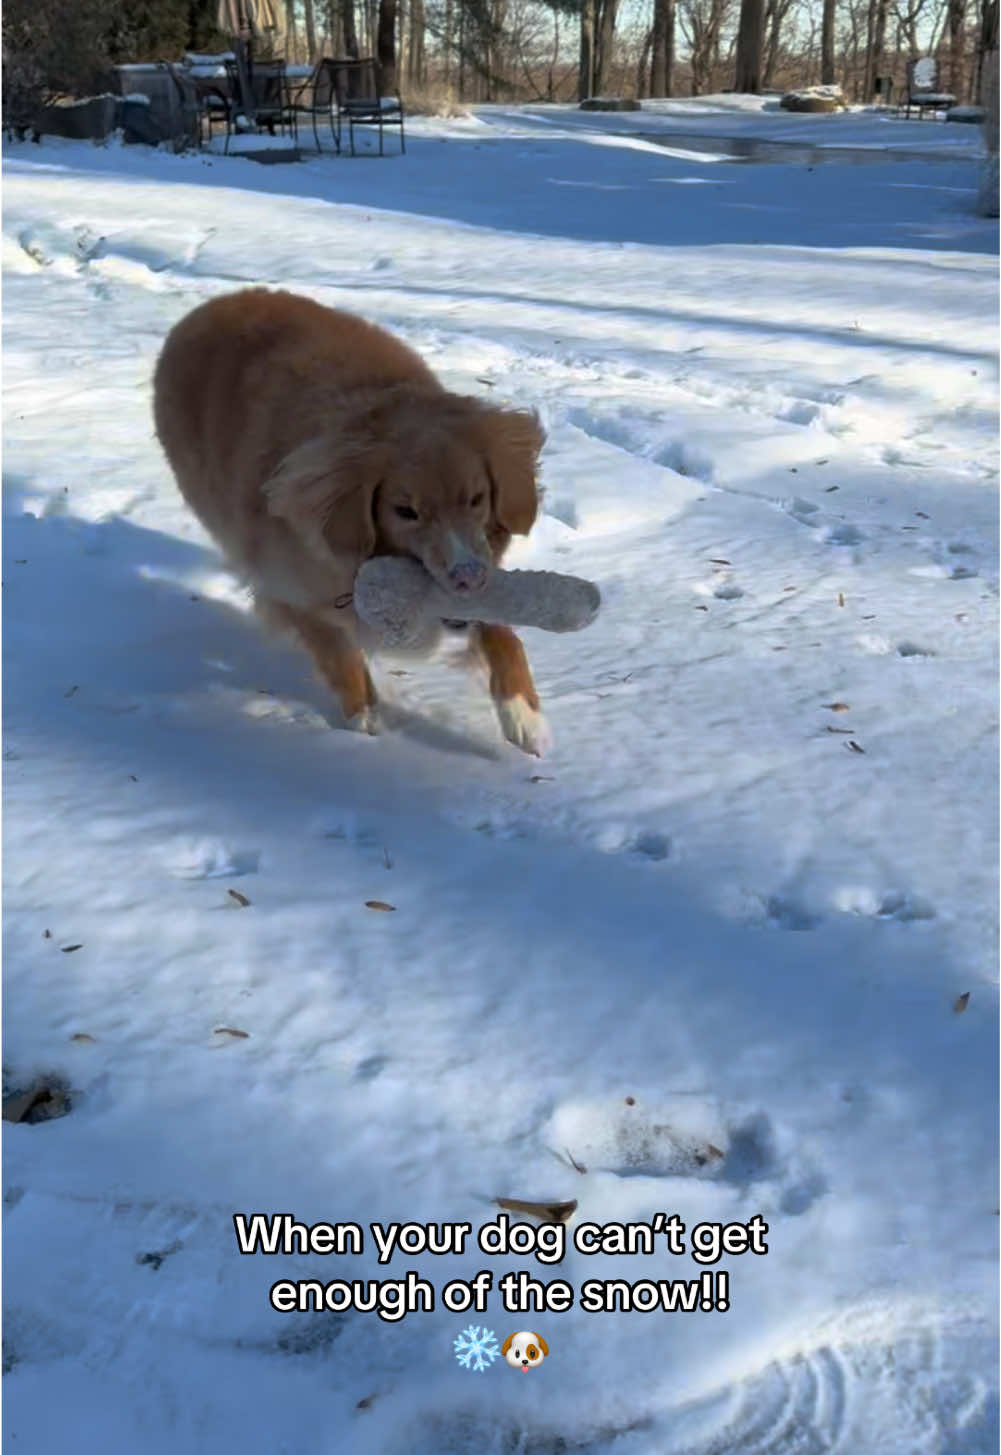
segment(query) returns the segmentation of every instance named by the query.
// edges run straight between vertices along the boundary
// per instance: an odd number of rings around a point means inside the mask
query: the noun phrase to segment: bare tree
[[[766,0],[765,11],[765,23],[766,31],[763,85],[766,90],[773,86],[779,57],[782,27],[792,8],[793,0]]]
[[[675,45],[675,0],[654,0],[653,15],[653,24],[651,36],[650,95],[656,97],[668,97],[672,95]]]
[[[354,0],[341,0],[341,14],[344,44],[344,56],[357,59],[360,54],[358,37],[356,27]]]
[[[641,100],[650,95],[650,59],[652,47],[653,33],[651,26],[644,33],[636,69],[636,93],[637,99]]]
[[[959,100],[965,95],[966,89],[964,77],[966,0],[948,0],[947,11],[947,28],[949,39],[949,88]]]
[[[315,16],[313,0],[304,0],[304,21],[308,59],[311,64],[316,58],[317,54],[316,37]]]
[[[888,0],[869,0],[866,18],[866,37],[864,71],[860,87],[859,76],[853,76],[855,94],[868,102],[875,93],[876,79],[881,76],[884,63],[885,39],[887,20]]]
[[[530,0],[512,0],[507,23],[507,39],[512,54],[516,56],[521,74],[533,100],[553,102],[557,88],[556,69],[559,63],[561,33],[559,8],[547,10]]]
[[[682,32],[690,50],[691,84],[692,95],[699,95],[710,88],[715,66],[718,62],[722,31],[732,11],[732,0],[679,0],[678,17]]]
[[[379,65],[382,86],[384,91],[391,92],[397,88],[396,38],[396,16],[397,0],[379,0],[376,40],[376,53]]]
[[[826,85],[833,85],[836,79],[835,62],[835,36],[836,0],[823,0],[821,27],[821,84]]]
[[[761,64],[763,45],[764,15],[764,0],[742,0],[736,49],[735,90],[740,93],[758,93],[761,88]]]
[[[999,23],[998,0],[981,0],[981,6],[975,68],[975,99],[983,105],[986,96],[994,103],[997,99],[996,69],[999,40]],[[993,91],[990,83],[993,70]]]
[[[607,89],[612,62],[616,23],[619,0],[598,0],[598,21],[596,37],[595,58],[594,91],[600,95]]]
[[[906,48],[909,60],[915,58],[920,54],[917,33],[918,22],[925,7],[926,0],[894,0],[894,14],[899,27],[898,33],[902,42],[898,49]]]
[[[590,99],[595,93],[595,57],[597,8],[596,0],[582,0],[580,15],[580,36],[578,100]]]
[[[423,85],[426,77],[426,59],[425,50],[426,40],[424,0],[411,0],[410,11],[410,47],[408,57],[408,76],[412,85]]]

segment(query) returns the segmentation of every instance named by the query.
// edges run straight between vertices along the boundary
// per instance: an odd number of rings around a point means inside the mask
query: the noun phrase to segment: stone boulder
[[[822,114],[839,112],[847,108],[840,86],[833,85],[803,88],[785,93],[779,103],[781,108],[790,112]]]

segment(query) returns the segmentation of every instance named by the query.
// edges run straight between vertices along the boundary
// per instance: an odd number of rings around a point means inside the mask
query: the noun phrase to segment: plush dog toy
[[[547,571],[494,570],[485,586],[473,596],[445,591],[418,562],[408,557],[376,556],[363,563],[355,579],[353,603],[358,616],[377,631],[384,646],[401,648],[415,645],[440,622],[478,621],[516,626],[532,626],[559,633],[581,630],[593,621],[601,604],[597,586],[583,579]]]

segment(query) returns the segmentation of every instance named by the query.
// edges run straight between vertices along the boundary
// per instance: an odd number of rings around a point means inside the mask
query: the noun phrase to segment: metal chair
[[[906,119],[910,118],[911,108],[916,109],[920,119],[926,109],[935,112],[948,109],[956,104],[956,97],[950,93],[938,91],[939,60],[933,56],[924,56],[911,61],[908,65],[907,78]]]
[[[227,153],[237,116],[243,114],[254,128],[266,127],[273,136],[276,125],[283,136],[288,125],[295,139],[297,132],[295,112],[289,96],[284,61],[274,60],[258,61],[238,56],[225,62],[230,100],[227,115],[227,135],[225,149]]]
[[[379,156],[384,155],[384,129],[388,126],[399,126],[401,153],[405,153],[404,108],[398,91],[390,96],[383,95],[379,65],[373,57],[355,60],[335,59],[332,63],[337,103],[338,135],[344,120],[348,123],[351,154],[356,155],[354,132],[355,126],[377,126],[379,134]]]
[[[319,120],[325,120],[330,129],[331,137],[336,153],[340,152],[340,120],[338,107],[336,63],[330,59],[324,58],[319,61],[310,77],[298,87],[290,90],[290,104],[295,115],[295,131],[298,136],[298,121],[300,116],[308,116],[311,121],[317,151],[322,152],[318,124]]]

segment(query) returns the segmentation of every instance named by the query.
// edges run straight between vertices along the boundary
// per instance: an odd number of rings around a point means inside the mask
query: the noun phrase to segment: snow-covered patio
[[[317,1455],[588,1451],[596,1455],[986,1455],[997,1448],[997,225],[975,216],[977,132],[872,116],[794,117],[711,98],[620,115],[482,107],[472,119],[408,121],[407,156],[258,167],[248,161],[55,143],[8,146],[5,162],[5,1063],[12,1088],[56,1076],[72,1091],[68,1117],[5,1129],[7,1424],[12,1450]],[[508,563],[568,570],[601,584],[603,614],[579,637],[524,633],[557,746],[542,765],[500,744],[486,694],[448,662],[377,668],[387,727],[377,740],[332,730],[305,659],[259,634],[240,590],[179,500],[151,429],[149,375],[166,330],[198,301],[250,283],[289,287],[397,330],[456,389],[538,407],[547,426],[544,515]],[[491,1221],[497,1197],[579,1200],[578,1220],[768,1221],[768,1255],[731,1257],[728,1312],[506,1314],[495,1292],[485,1315],[276,1315],[267,1302],[276,1278],[458,1277],[523,1268],[542,1278],[694,1278],[692,1258],[569,1254],[556,1269],[512,1256],[289,1258],[239,1255],[231,1215],[288,1211],[304,1221]],[[451,1344],[467,1323],[541,1332],[552,1353],[528,1382],[499,1361],[480,1375],[458,1366]],[[726,141],[746,137],[922,158],[734,163]]]

